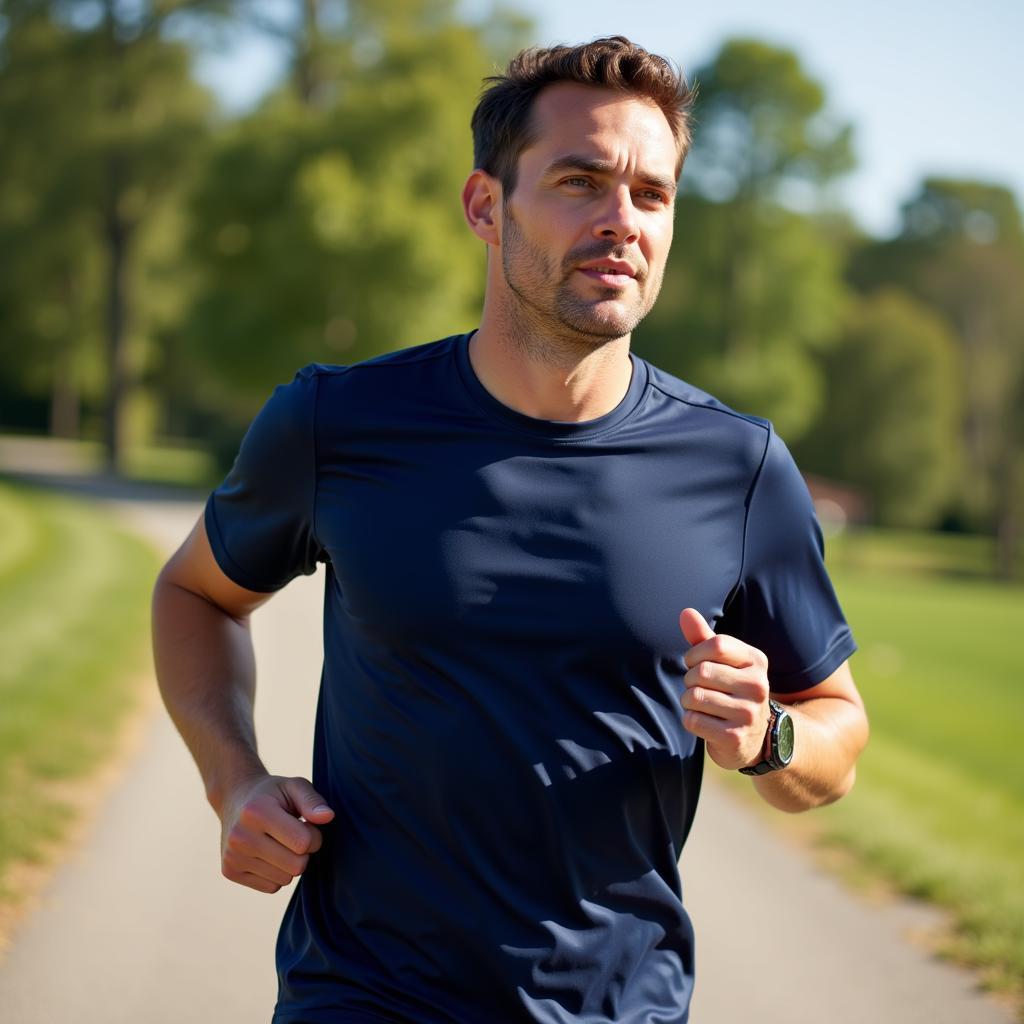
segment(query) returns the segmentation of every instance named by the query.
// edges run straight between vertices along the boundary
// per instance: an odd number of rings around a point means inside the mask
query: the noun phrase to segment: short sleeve
[[[825,568],[823,539],[809,492],[786,446],[771,429],[764,457],[752,489],[746,521],[742,572],[718,625],[718,630],[738,637],[767,654],[770,685],[774,692],[797,692],[815,685],[830,676],[857,648]]]
[[[249,427],[232,468],[222,484],[210,496],[205,507],[205,526],[213,552],[220,569],[238,585],[260,593],[278,590],[299,574],[311,574],[324,555],[315,535],[316,461],[316,400],[319,376],[313,366],[299,372],[291,383],[277,388]]]

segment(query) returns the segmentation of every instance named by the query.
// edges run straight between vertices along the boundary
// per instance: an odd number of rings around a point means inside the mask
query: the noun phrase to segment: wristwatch
[[[762,753],[762,760],[753,765],[740,768],[740,772],[747,775],[761,775],[784,768],[792,761],[794,750],[794,727],[793,720],[788,711],[781,705],[773,700],[769,699],[770,715]]]

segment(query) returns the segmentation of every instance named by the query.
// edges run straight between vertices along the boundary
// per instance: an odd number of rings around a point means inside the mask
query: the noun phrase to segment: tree
[[[903,226],[895,239],[863,246],[851,261],[850,280],[864,293],[890,284],[900,287],[940,312],[959,344],[963,369],[960,385],[963,412],[961,429],[965,450],[964,479],[957,503],[960,519],[1004,537],[1016,536],[1022,515],[1019,487],[1009,483],[1018,478],[1022,449],[1009,426],[1016,415],[1017,388],[1024,370],[1024,231],[1015,198],[1006,188],[981,182],[929,178],[903,207]],[[1000,545],[999,574],[1012,575],[1015,563],[1006,543]]]
[[[957,382],[961,375],[960,354],[948,326],[932,309],[892,288],[879,290],[849,311],[838,345],[823,357],[827,388],[823,414],[794,453],[804,469],[834,476],[863,488],[877,522],[888,525],[933,527],[947,507],[952,488],[962,469]]]
[[[806,209],[814,209],[834,180],[854,167],[851,125],[840,122],[827,110],[824,88],[808,76],[795,53],[752,38],[727,39],[711,62],[694,72],[698,93],[694,141],[686,162],[685,189],[713,202],[794,202]]]
[[[402,18],[381,15],[370,3],[350,3],[342,33],[317,28],[319,60],[333,68],[329,88],[304,89],[308,76],[293,77],[253,114],[227,130],[195,198],[192,249],[203,283],[187,327],[192,357],[204,370],[202,400],[236,423],[245,422],[272,387],[308,361],[353,361],[470,326],[478,314],[483,278],[482,248],[465,228],[457,196],[473,161],[468,122],[473,100],[491,64],[484,28],[457,22],[447,1],[405,0]]]
[[[0,75],[0,106],[5,122],[20,126],[3,158],[6,183],[15,197],[0,213],[0,233],[17,239],[37,277],[28,292],[19,283],[25,267],[5,273],[3,315],[21,350],[41,339],[43,352],[33,362],[48,361],[53,381],[53,423],[57,428],[74,429],[76,399],[71,374],[89,341],[99,333],[104,339],[102,381],[105,394],[104,436],[109,466],[117,471],[124,455],[126,402],[141,369],[139,348],[149,327],[144,292],[137,292],[146,233],[179,188],[207,131],[208,97],[190,76],[190,54],[183,43],[166,38],[164,28],[185,9],[218,11],[221,5],[162,0],[129,4],[106,0],[90,5],[57,2],[9,4]]]
[[[46,17],[12,18],[0,42],[0,118],[5,142],[0,151],[0,247],[17,258],[0,262],[0,365],[9,403],[16,394],[23,402],[48,399],[50,429],[60,436],[78,435],[80,395],[82,388],[96,392],[100,315],[97,303],[102,278],[97,272],[102,249],[66,150],[84,116],[82,97],[71,62],[58,58],[68,45],[68,33]]]

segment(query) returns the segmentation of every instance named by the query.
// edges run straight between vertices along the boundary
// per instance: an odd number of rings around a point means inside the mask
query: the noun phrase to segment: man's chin
[[[584,335],[607,340],[626,336],[637,326],[642,318],[634,310],[612,309],[592,307],[585,310],[574,310],[569,314],[562,317],[563,323]]]

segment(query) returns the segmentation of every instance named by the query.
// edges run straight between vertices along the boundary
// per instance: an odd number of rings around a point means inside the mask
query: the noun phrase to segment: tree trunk
[[[49,428],[51,436],[76,439],[80,436],[80,398],[76,371],[74,325],[71,336],[64,338],[59,345],[55,354],[50,404]],[[77,321],[74,280],[69,269],[63,276],[63,299],[66,307],[72,314],[71,318],[72,326]]]
[[[106,199],[103,214],[103,228],[108,260],[106,341],[107,391],[104,419],[104,439],[106,467],[111,472],[119,475],[123,468],[125,436],[124,414],[129,385],[129,364],[127,346],[128,314],[127,279],[128,257],[132,228],[123,208],[128,175],[124,154],[115,149],[108,154],[106,165]],[[116,14],[112,0],[107,0],[105,15],[108,47],[112,64],[111,112],[115,119],[123,112],[126,102],[121,74],[123,45],[117,37]]]
[[[61,346],[56,355],[51,393],[49,425],[51,436],[74,439],[80,437],[80,401],[75,379],[73,349],[71,345],[66,344]]]
[[[996,548],[995,573],[997,577],[1006,581],[1016,580],[1017,575],[1017,549],[1020,536],[1021,514],[1017,473],[1018,456],[1011,447],[1003,461],[997,497]]]
[[[128,321],[128,302],[126,282],[131,226],[120,210],[122,197],[120,156],[113,155],[108,164],[108,198],[104,224],[108,256],[107,309],[107,374],[108,380],[104,435],[107,469],[118,475],[123,467],[125,436],[124,412],[130,385],[127,337]]]
[[[1009,581],[1018,579],[1018,552],[1024,520],[1024,430],[1024,356],[1017,369],[1015,386],[1009,388],[1003,425],[1004,430],[996,499],[996,559],[995,572],[997,577]]]
[[[322,87],[320,62],[321,58],[320,53],[321,44],[319,22],[319,0],[302,0],[303,14],[302,33],[296,44],[295,69],[296,90],[304,106],[314,107]]]

